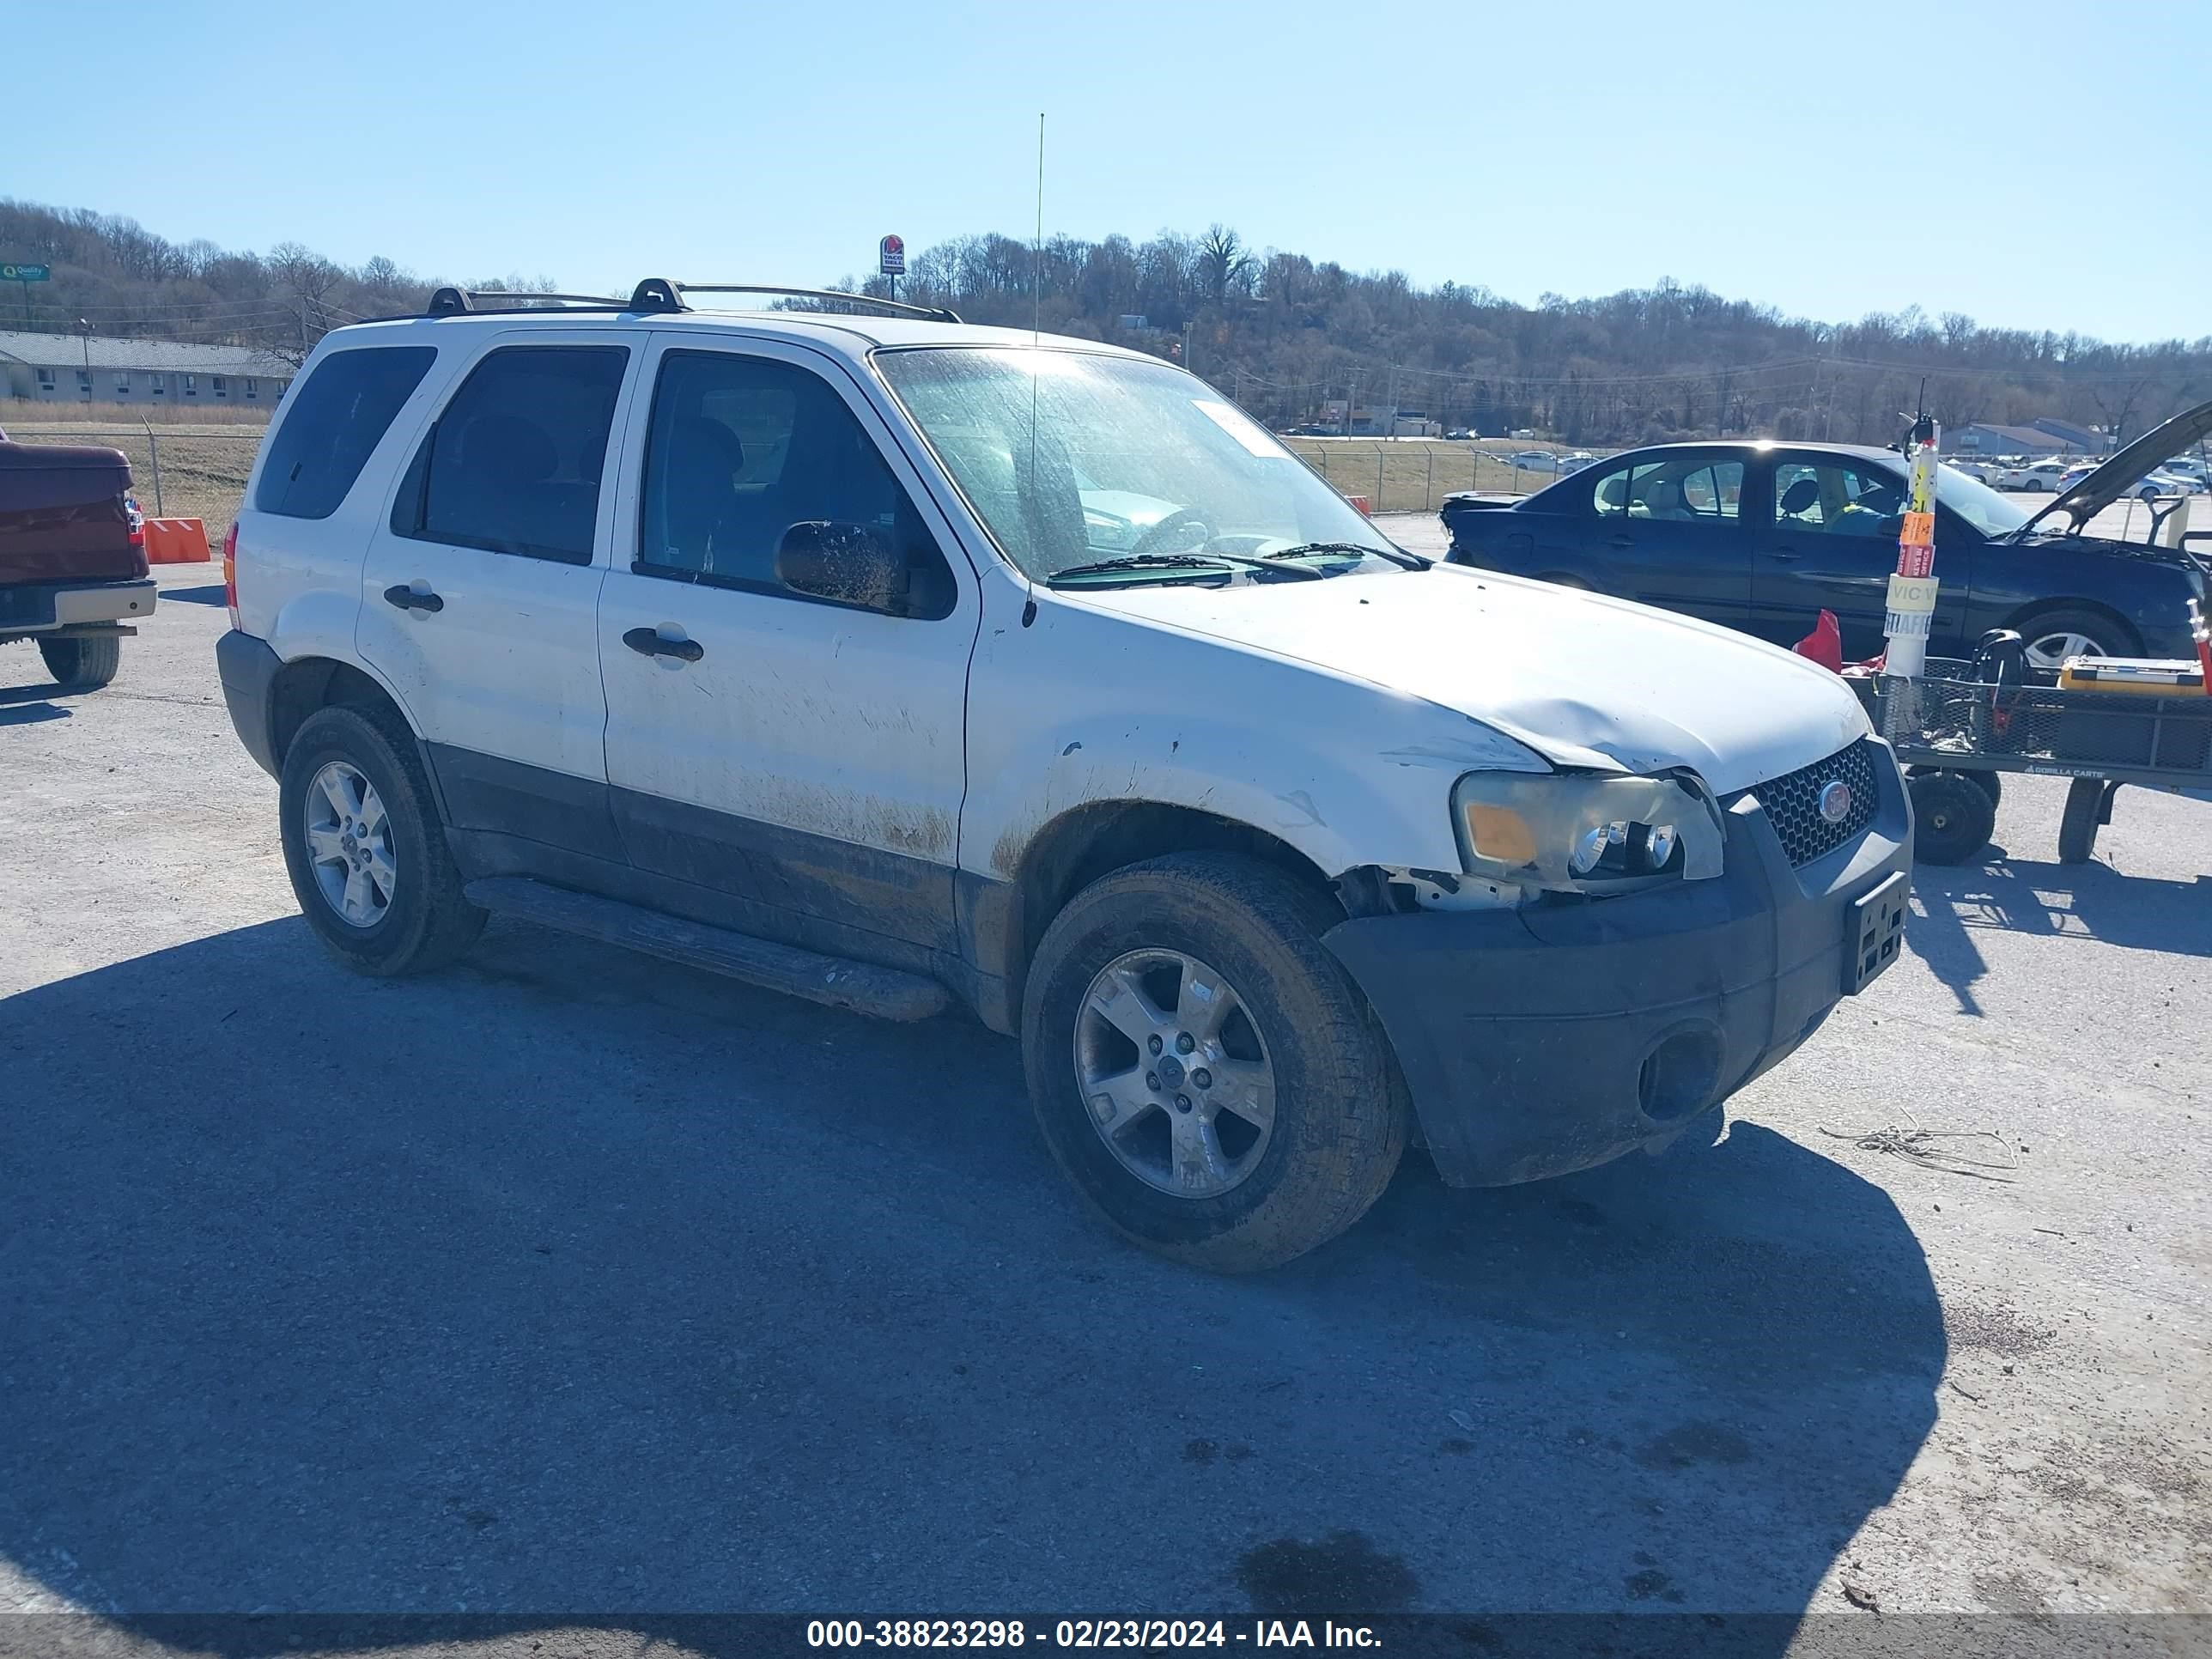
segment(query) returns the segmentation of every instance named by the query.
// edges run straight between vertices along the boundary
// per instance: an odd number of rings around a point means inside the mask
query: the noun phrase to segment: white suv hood
[[[1724,796],[1832,755],[1871,729],[1856,697],[1836,675],[1787,651],[1712,624],[1547,584],[1439,564],[1431,569],[1208,587],[1135,587],[1083,592],[1085,600],[1134,617],[1311,664],[1449,707],[1519,740],[1559,765],[1641,773],[1686,765]],[[1377,750],[1389,747],[1389,732],[1376,732]]]

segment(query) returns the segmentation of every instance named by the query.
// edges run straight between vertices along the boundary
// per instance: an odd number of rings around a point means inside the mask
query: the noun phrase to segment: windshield
[[[1058,349],[1017,348],[923,348],[878,353],[876,361],[886,380],[1001,549],[1034,580],[1267,580],[1277,573],[1251,562],[1284,555],[1281,575],[1395,568],[1389,542],[1358,512],[1256,423],[1196,378],[1164,364]]]
[[[2027,522],[2030,514],[1999,492],[1947,465],[1937,467],[1937,497],[1941,502],[1960,514],[1986,537],[1994,538],[2007,534]]]

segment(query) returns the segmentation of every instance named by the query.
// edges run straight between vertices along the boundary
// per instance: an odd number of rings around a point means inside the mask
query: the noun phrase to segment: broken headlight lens
[[[1462,777],[1453,793],[1464,867],[1471,873],[1504,884],[1593,894],[1628,891],[1663,880],[1709,878],[1722,873],[1724,835],[1718,805],[1700,781],[1688,775],[1619,777],[1582,774],[1473,773]]]

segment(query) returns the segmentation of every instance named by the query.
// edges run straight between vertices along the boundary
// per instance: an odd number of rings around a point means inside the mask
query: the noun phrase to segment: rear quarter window
[[[426,374],[437,354],[432,346],[360,348],[326,356],[301,386],[271,438],[254,498],[257,511],[302,519],[327,519],[341,504],[399,410]]]

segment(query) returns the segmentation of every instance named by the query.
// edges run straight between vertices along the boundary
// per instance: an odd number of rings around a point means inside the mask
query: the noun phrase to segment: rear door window
[[[1592,487],[1594,511],[1601,517],[1734,526],[1738,518],[1744,467],[1740,461],[1716,461],[1709,456],[1671,456],[1613,471],[1598,478]]]
[[[400,537],[583,565],[592,562],[600,487],[611,422],[629,353],[624,346],[503,346],[485,356],[452,398],[412,461],[393,507],[391,529]]]
[[[434,347],[369,347],[338,352],[325,358],[301,387],[271,439],[253,500],[257,511],[300,519],[327,519],[341,504],[402,405],[419,384],[436,356]]]

